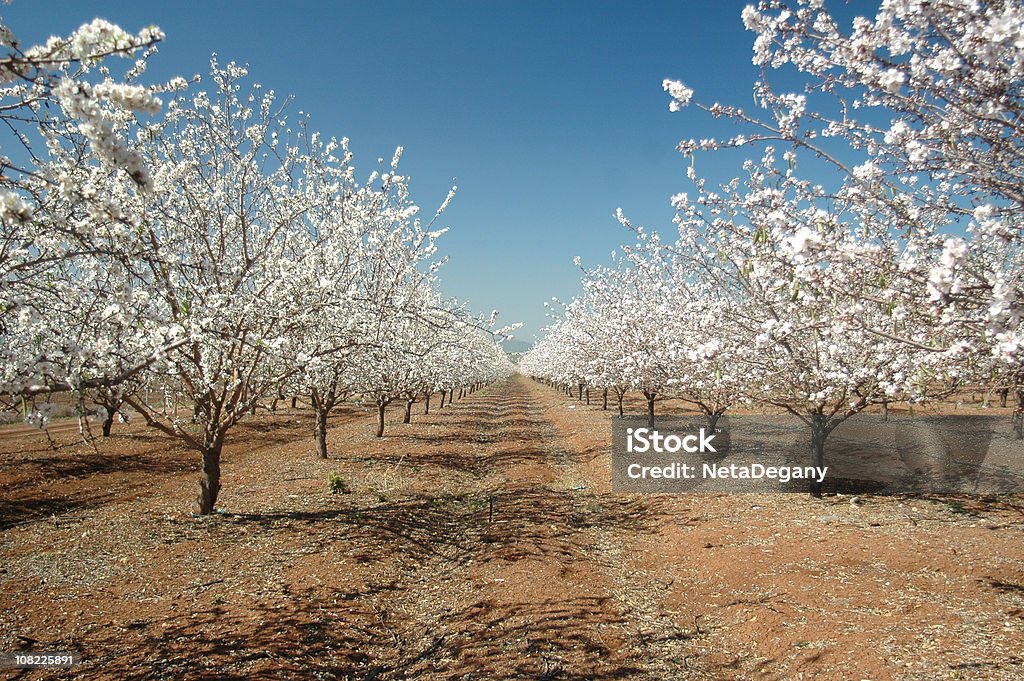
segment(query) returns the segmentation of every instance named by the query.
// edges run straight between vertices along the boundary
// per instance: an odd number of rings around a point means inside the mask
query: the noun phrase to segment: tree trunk
[[[328,459],[327,436],[327,428],[328,410],[319,407],[316,411],[315,437],[317,449],[317,454],[320,459]]]
[[[889,414],[888,407],[888,400],[883,400],[881,403],[881,409],[882,417],[883,421],[888,421]]]
[[[427,392],[424,397],[425,405],[424,413],[425,415],[429,414],[430,406],[431,393]]]
[[[383,437],[385,425],[385,410],[388,403],[378,403],[378,425],[376,435],[379,438]]]
[[[440,393],[441,398],[440,407],[442,410],[444,407],[447,394],[447,390],[442,390]]]
[[[588,386],[585,393],[586,397],[586,405],[590,406],[590,391]]]
[[[403,424],[411,424],[411,412],[414,400],[406,399],[406,406],[403,418]]]
[[[998,391],[999,396],[1000,408],[1006,408],[1008,400],[1009,388],[1003,388]]]
[[[603,401],[602,409],[607,411],[608,407],[608,390],[604,388],[602,397]]]
[[[624,397],[624,393],[620,392],[621,393],[617,393],[618,413],[621,418],[624,414],[623,403]]]
[[[1024,385],[1018,380],[1015,390],[1016,400],[1016,404],[1013,415],[1013,421],[1015,438],[1019,440],[1024,440]]]
[[[579,382],[578,387],[578,392],[577,401],[581,401],[583,398],[584,384]]]
[[[826,417],[821,414],[812,415],[811,438],[811,451],[812,465],[816,467],[823,467],[824,457],[824,447],[828,432],[826,428]],[[822,494],[822,485],[815,476],[811,481],[811,487],[810,492],[813,497],[817,498],[821,498]]]
[[[108,411],[108,415],[104,420],[102,424],[102,437],[109,437],[110,435],[112,426],[116,413],[115,411]]]
[[[460,387],[458,399],[461,400],[464,398],[465,394],[465,389],[461,387]]]
[[[454,388],[451,388],[449,392],[449,407],[454,401]]]
[[[652,429],[655,427],[655,398],[657,393],[644,391],[644,395],[647,401],[648,427]]]
[[[221,469],[220,465],[222,442],[220,438],[215,438],[212,443],[208,444],[202,454],[202,464],[199,493],[197,497],[197,515],[207,515],[213,513],[220,488],[220,481]]]
[[[291,408],[295,410],[297,403],[297,395],[293,395],[291,399]]]

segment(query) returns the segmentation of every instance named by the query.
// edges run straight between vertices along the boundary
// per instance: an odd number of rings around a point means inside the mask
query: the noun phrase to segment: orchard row
[[[714,419],[734,405],[755,403],[797,414],[808,424],[817,466],[828,434],[841,422],[873,405],[943,398],[968,383],[1013,396],[1017,436],[1024,420],[1024,55],[1024,8],[1019,1],[906,0],[883,3],[874,19],[859,18],[845,31],[819,0],[763,3],[742,12],[745,26],[756,35],[753,60],[766,74],[754,84],[754,111],[717,103],[695,105],[708,115],[730,121],[737,132],[731,138],[682,141],[679,149],[690,158],[688,192],[673,197],[678,235],[666,240],[620,219],[636,236],[636,244],[621,249],[611,266],[584,269],[582,295],[564,306],[540,343],[520,362],[524,372],[564,385],[595,387],[615,392],[640,391],[647,398],[652,419],[657,396],[679,396]],[[694,92],[678,81],[665,80],[673,112],[694,103]],[[711,156],[711,167],[736,169],[713,182],[696,171]],[[769,80],[777,75],[788,87],[780,92]]]
[[[358,177],[346,139],[324,138],[302,117],[288,121],[285,102],[250,82],[245,68],[212,60],[209,78],[194,84],[179,78],[157,85],[142,86],[146,64],[162,34],[153,27],[133,35],[99,19],[67,37],[26,49],[3,27],[6,55],[0,59],[0,116],[8,132],[0,186],[0,391],[10,408],[23,409],[27,418],[43,426],[53,410],[52,394],[72,394],[81,414],[96,412],[108,433],[114,414],[129,404],[149,425],[185,442],[203,457],[197,512],[211,513],[220,488],[220,454],[227,434],[238,421],[282,394],[305,394],[314,407],[318,455],[327,457],[326,417],[340,401],[356,394],[378,405],[378,436],[384,435],[384,409],[390,402],[476,386],[512,372],[493,319],[476,317],[438,291],[437,223],[456,187],[429,220],[421,220],[399,167],[400,151],[364,178]]]

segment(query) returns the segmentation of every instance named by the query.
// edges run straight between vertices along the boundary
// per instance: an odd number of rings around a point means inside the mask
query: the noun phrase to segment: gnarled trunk
[[[425,415],[429,414],[430,406],[431,393],[427,392],[424,396],[425,405],[424,412]]]
[[[657,393],[653,392],[644,391],[644,395],[647,401],[648,427],[652,429],[655,427],[655,400]]]
[[[378,425],[376,435],[379,438],[383,437],[385,426],[385,411],[389,401],[382,402],[378,400]]]
[[[207,434],[205,446],[202,452],[202,465],[200,477],[199,492],[197,499],[197,515],[207,515],[213,513],[220,489],[222,437],[211,434]]]
[[[315,437],[318,458],[324,459],[328,459],[327,436],[328,409],[322,408],[317,408],[316,412]]]
[[[1014,410],[1013,419],[1014,431],[1016,439],[1024,439],[1024,384],[1019,379],[1015,389],[1016,401],[1016,405]]]
[[[406,400],[405,410],[403,418],[403,424],[411,424],[411,411],[415,400],[411,399]]]
[[[826,417],[821,414],[812,415],[811,432],[811,451],[812,465],[819,468],[823,466],[824,458],[824,448],[827,436],[829,431],[826,426]],[[810,492],[813,497],[818,498],[822,497],[822,484],[815,476],[811,481],[811,488]]]
[[[604,389],[602,397],[603,401],[602,410],[607,410],[608,408],[608,389]]]
[[[102,424],[102,437],[109,437],[110,435],[113,422],[116,415],[116,411],[108,411],[108,413]]]

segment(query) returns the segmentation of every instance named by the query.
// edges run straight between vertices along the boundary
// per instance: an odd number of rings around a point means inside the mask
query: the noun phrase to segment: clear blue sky
[[[405,147],[402,173],[411,176],[414,199],[431,215],[455,176],[460,190],[443,223],[451,227],[440,248],[451,260],[441,271],[445,293],[468,301],[477,311],[501,310],[501,320],[525,322],[517,337],[530,341],[545,322],[543,302],[552,296],[567,299],[579,291],[575,254],[591,265],[607,261],[611,250],[631,237],[613,218],[620,206],[633,221],[666,234],[672,231],[670,195],[688,189],[684,160],[674,149],[680,139],[724,132],[696,109],[670,114],[662,78],[679,78],[696,90],[698,99],[748,105],[757,70],[750,62],[752,37],[738,18],[745,1],[477,1],[281,2],[239,1],[177,2],[49,0],[17,0],[0,11],[15,34],[27,44],[70,31],[98,15],[132,30],[155,23],[168,34],[150,68],[150,78],[206,73],[210,54],[250,65],[250,76],[278,93],[294,95],[293,112],[310,112],[313,127],[328,136],[349,137],[363,178],[399,144]],[[855,11],[872,15],[877,4],[859,2]]]

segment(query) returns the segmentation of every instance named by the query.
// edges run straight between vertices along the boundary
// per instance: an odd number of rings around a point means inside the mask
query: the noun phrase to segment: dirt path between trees
[[[84,661],[68,673],[0,671],[4,678],[433,679],[547,678],[552,679],[828,678],[857,679],[1019,678],[1024,670],[1024,519],[1020,499],[996,503],[965,499],[829,498],[771,495],[620,496],[609,492],[609,415],[517,375],[407,424],[390,423],[384,440],[373,438],[373,415],[349,404],[331,423],[329,461],[315,459],[310,415],[300,410],[260,417],[237,432],[225,451],[221,513],[198,519],[188,514],[196,483],[196,455],[135,424],[93,449],[67,435],[55,453],[39,435],[0,446],[0,649],[79,650]],[[340,474],[349,493],[330,493],[327,473]]]
[[[600,502],[537,399],[537,387],[520,377],[474,395],[407,428],[394,423],[383,442],[366,437],[365,423],[352,419],[331,429],[331,443],[342,458],[323,463],[303,452],[311,448],[290,418],[278,429],[289,436],[283,445],[261,441],[275,430],[248,432],[255,447],[232,445],[225,454],[225,487],[220,502],[227,512],[208,518],[183,517],[194,481],[192,470],[172,470],[153,451],[106,455],[105,461],[147,456],[131,473],[84,468],[74,482],[120,474],[131,476],[153,464],[155,479],[139,486],[120,482],[130,495],[105,494],[80,508],[59,499],[44,508],[56,509],[50,520],[23,520],[6,531],[1,646],[7,650],[25,643],[82,650],[84,678],[174,678],[180,674],[223,678],[680,678],[686,634],[633,602],[644,591],[629,581],[620,563],[626,534],[641,530],[644,521],[630,504]],[[83,448],[36,458],[40,471],[52,473],[54,456],[71,460],[96,456]],[[352,494],[326,493],[326,471],[337,471],[346,478]],[[144,431],[120,436],[121,449],[153,437]],[[190,455],[160,440],[181,458]]]
[[[578,457],[563,443],[532,386],[521,377],[467,405],[459,416],[460,427],[476,430],[480,506],[486,500],[488,522],[472,528],[474,542],[467,549],[460,571],[435,584],[440,593],[461,593],[462,608],[454,608],[453,617],[437,617],[437,624],[462,639],[444,667],[427,667],[428,672],[474,676],[487,669],[529,678],[613,678],[639,676],[670,679],[682,677],[685,653],[679,645],[686,637],[668,621],[653,620],[631,599],[653,585],[629,583],[620,560],[628,534],[643,530],[643,520],[630,504],[600,502],[592,493],[593,483],[580,470]]]

